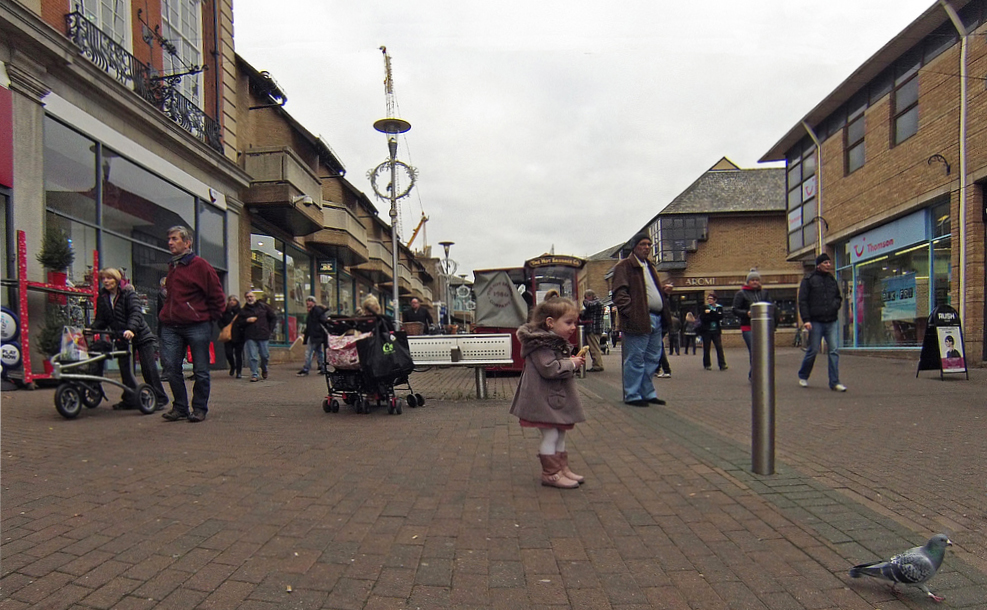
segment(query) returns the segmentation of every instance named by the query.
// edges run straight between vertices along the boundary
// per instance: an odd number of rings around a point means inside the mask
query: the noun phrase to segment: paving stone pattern
[[[669,406],[635,409],[620,403],[619,349],[606,358],[607,370],[580,381],[588,419],[567,436],[570,462],[588,482],[576,491],[539,486],[538,431],[520,428],[508,412],[517,377],[490,377],[490,400],[476,401],[470,369],[436,369],[411,375],[415,390],[427,396],[427,405],[390,417],[383,408],[362,416],[345,407],[337,415],[322,412],[325,384],[320,377],[295,378],[293,366],[275,366],[269,380],[255,385],[214,374],[212,406],[207,421],[193,425],[100,406],[69,422],[55,413],[52,389],[3,393],[0,408],[0,608],[400,609],[409,608],[515,609],[522,608],[737,610],[987,608],[986,370],[973,370],[970,381],[915,374],[913,362],[843,356],[844,395],[827,390],[822,359],[806,390],[794,383],[801,351],[778,350],[776,409],[776,475],[750,473],[751,401],[743,350],[728,350],[729,371],[703,371],[699,356],[672,356],[673,378],[654,380]],[[930,587],[948,599],[938,607],[916,589],[893,594],[886,585],[847,577],[850,565],[889,556],[942,530],[956,543]]]

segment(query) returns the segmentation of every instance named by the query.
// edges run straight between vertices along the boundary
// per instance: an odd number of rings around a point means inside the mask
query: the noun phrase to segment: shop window
[[[280,240],[268,235],[260,234],[251,234],[251,290],[259,292],[258,299],[263,301],[274,310],[277,317],[277,321],[270,340],[275,343],[285,343],[287,337],[284,326],[285,310],[285,278],[284,243]]]
[[[951,239],[948,237],[932,242],[933,256],[933,273],[932,277],[934,293],[933,302],[933,307],[941,305],[951,305],[952,264],[951,257]]]
[[[157,331],[157,300],[161,279],[167,275],[170,254],[136,241],[129,240],[106,232],[103,238],[103,252],[100,262],[100,268],[114,267],[121,270],[127,280],[134,288],[140,300],[145,319],[153,331]]]
[[[311,272],[312,258],[301,251],[290,247],[286,255],[287,276],[288,280],[286,305],[288,332],[288,343],[292,342],[301,334],[307,321],[307,309],[305,303],[306,297],[312,294],[312,277]]]
[[[899,144],[918,132],[918,78],[916,73],[895,87],[893,99],[894,112],[892,133],[894,146]]]
[[[104,147],[103,152],[103,180],[102,227],[127,237],[149,239],[151,244],[167,250],[167,228],[180,225],[195,229],[195,197],[190,194]],[[198,235],[193,236],[198,242]]]
[[[44,123],[44,162],[45,204],[47,209],[71,218],[90,223],[96,223],[97,198],[96,187],[96,142],[70,129],[57,121],[46,119]]]
[[[69,238],[70,243],[76,255],[72,265],[69,269],[67,275],[68,280],[77,285],[81,285],[86,282],[93,263],[93,252],[97,250],[97,233],[96,229],[83,223],[48,212],[46,216],[46,227],[62,230]],[[103,262],[101,257],[100,267],[110,266]]]
[[[895,253],[886,257],[881,257],[858,264],[856,268],[856,283],[851,301],[855,308],[856,345],[862,347],[916,347],[921,345],[932,299],[931,291],[933,284],[930,280],[929,245],[925,243]]]
[[[218,270],[228,269],[225,245],[226,225],[224,212],[200,200],[199,205],[198,228],[199,226],[197,245],[198,254],[207,260]]]
[[[354,303],[354,287],[352,277],[345,273],[339,273],[339,281],[338,285],[339,293],[339,313],[348,316],[354,315],[356,305]]]

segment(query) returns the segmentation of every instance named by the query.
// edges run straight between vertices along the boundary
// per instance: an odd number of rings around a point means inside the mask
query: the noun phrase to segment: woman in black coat
[[[97,300],[95,320],[91,328],[99,330],[112,330],[122,334],[116,337],[117,342],[132,341],[134,347],[137,352],[144,381],[152,387],[157,400],[157,409],[163,409],[167,404],[169,399],[164,390],[156,362],[157,340],[144,318],[140,300],[131,285],[121,287],[122,275],[118,269],[107,268],[100,271],[102,286]],[[133,365],[128,354],[117,358],[122,382],[129,388],[136,388],[138,384],[133,371]],[[120,401],[113,408],[127,408],[125,401]]]
[[[243,355],[245,342],[241,328],[235,323],[231,329],[231,340],[223,344],[227,362],[230,367],[229,375],[234,376],[238,379],[242,378]],[[231,295],[228,297],[226,309],[219,321],[219,325],[221,329],[231,324],[236,316],[240,313],[241,307],[238,299],[236,295]]]

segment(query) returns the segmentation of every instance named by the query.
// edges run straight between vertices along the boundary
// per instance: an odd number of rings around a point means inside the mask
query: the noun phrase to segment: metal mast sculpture
[[[380,46],[385,62],[385,93],[387,117],[374,122],[373,126],[378,131],[387,135],[389,158],[368,173],[372,188],[379,199],[390,201],[390,215],[392,238],[392,255],[393,283],[392,306],[395,320],[400,321],[399,296],[398,280],[399,276],[398,200],[407,196],[410,192],[417,177],[417,169],[397,160],[397,135],[408,132],[411,127],[409,122],[395,117],[396,111],[390,60],[385,46]],[[384,191],[378,186],[378,179],[389,172],[390,182]],[[399,167],[404,172],[407,183],[403,190],[398,181],[397,171]]]

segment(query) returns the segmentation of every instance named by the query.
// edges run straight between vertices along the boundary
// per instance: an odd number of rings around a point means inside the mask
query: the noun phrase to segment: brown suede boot
[[[566,489],[578,488],[579,484],[563,475],[558,454],[552,455],[545,455],[539,454],[538,456],[542,465],[542,473],[541,482],[543,486],[548,486]]]
[[[567,452],[558,452],[555,456],[559,458],[562,474],[569,479],[575,481],[579,484],[583,484],[586,479],[582,476],[574,473],[569,469]]]

